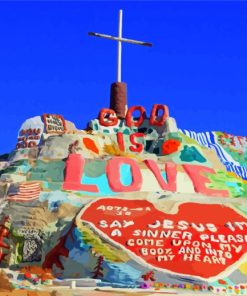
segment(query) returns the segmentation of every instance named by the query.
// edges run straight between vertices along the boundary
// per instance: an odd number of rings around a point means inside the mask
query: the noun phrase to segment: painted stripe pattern
[[[196,141],[201,145],[211,149],[214,149],[221,162],[223,163],[226,168],[227,171],[236,173],[237,175],[246,180],[247,180],[247,167],[243,166],[241,166],[239,162],[235,161],[232,157],[221,145],[217,143],[216,139],[216,135],[212,132],[203,132],[197,133],[193,131],[183,130],[185,129],[179,129],[179,131],[192,139]]]
[[[38,198],[41,191],[40,184],[41,183],[35,182],[25,182],[27,183],[23,183],[19,184],[19,188],[17,188],[16,193],[12,193],[8,195],[7,200],[13,201],[17,201],[26,202],[34,200]]]

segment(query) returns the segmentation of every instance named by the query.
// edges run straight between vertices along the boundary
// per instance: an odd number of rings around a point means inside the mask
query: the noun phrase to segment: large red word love
[[[106,174],[109,185],[113,192],[127,192],[140,191],[143,183],[143,179],[141,170],[137,162],[133,159],[125,157],[113,157],[107,161],[106,170]],[[98,186],[95,184],[82,184],[82,179],[85,163],[84,157],[80,154],[70,154],[66,162],[65,179],[63,185],[63,190],[71,190],[93,192],[99,192]],[[213,174],[216,172],[212,169],[207,167],[184,164],[183,168],[190,178],[194,186],[195,192],[196,192],[210,196],[218,196],[225,197],[230,195],[227,190],[221,190],[211,189],[206,186],[206,183],[210,183],[210,181],[205,174]],[[155,177],[161,189],[163,190],[175,192],[177,189],[176,179],[177,175],[177,164],[170,162],[164,163],[164,170],[166,174],[166,181],[165,181],[157,164],[154,160],[146,159],[144,162],[146,166]],[[121,183],[121,176],[120,169],[122,165],[129,165],[131,173],[132,181],[130,185],[125,185]]]

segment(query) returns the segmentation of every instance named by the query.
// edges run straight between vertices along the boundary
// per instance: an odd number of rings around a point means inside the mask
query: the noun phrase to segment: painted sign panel
[[[202,204],[190,202],[181,203],[176,205],[173,211],[169,208],[169,213],[159,210],[151,202],[144,200],[130,200],[114,198],[102,198],[92,203],[83,210],[79,216],[82,221],[90,224],[93,228],[108,240],[124,249],[136,260],[161,270],[204,279],[212,279],[221,275],[229,274],[242,260],[247,251],[247,237],[246,233],[247,223],[247,219],[231,207],[219,204]]]
[[[62,134],[64,133],[66,128],[65,127],[65,122],[63,116],[54,114],[44,114],[43,116],[44,124],[45,122],[46,133],[51,134]]]
[[[42,121],[40,116],[36,116],[25,121],[22,125],[19,131],[17,140],[16,149],[30,148],[38,146],[40,143],[41,138],[44,128],[44,124]]]

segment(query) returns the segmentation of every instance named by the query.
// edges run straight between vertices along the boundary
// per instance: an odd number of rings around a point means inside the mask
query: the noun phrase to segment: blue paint
[[[225,182],[225,184],[229,187],[234,187],[235,190],[239,193],[241,193],[241,187],[239,187],[238,183],[234,182]]]
[[[206,160],[199,152],[194,146],[189,147],[188,145],[185,145],[183,149],[180,154],[180,159],[185,162],[189,162],[196,161],[201,163],[206,162]]]
[[[83,204],[83,202],[76,198],[68,196],[66,192],[58,191],[54,191],[50,192],[41,192],[40,196],[39,197],[39,201],[42,202],[48,201],[48,210],[52,212],[53,210],[54,212],[55,208],[63,203],[68,203],[76,207],[81,207]]]
[[[166,172],[162,171],[161,174],[163,178],[166,182],[168,182]]]
[[[219,145],[215,139],[215,136],[217,139],[217,135],[213,132],[204,132],[198,133],[191,131],[185,130],[181,130],[180,128],[180,132],[181,132],[187,136],[197,141],[200,145],[213,149],[216,153],[221,162],[223,163],[226,168],[227,171],[232,172],[233,172],[245,180],[247,180],[247,167],[240,164],[240,163],[233,159],[231,155],[220,145]]]
[[[104,280],[105,280],[112,283],[121,283],[126,285],[133,284],[134,284],[140,279],[141,275],[141,271],[134,268],[127,263],[109,263],[105,260],[102,265],[104,269]]]
[[[128,186],[131,185],[132,181],[132,174],[130,165],[126,164],[122,164],[120,168],[120,176],[121,176],[120,178],[121,182],[124,186]]]
[[[97,185],[99,192],[95,193],[94,192],[82,191],[78,191],[82,194],[88,195],[91,196],[101,196],[116,195],[116,192],[113,192],[110,187],[109,184],[106,174],[105,173],[100,176],[96,177],[89,177],[84,174],[83,175],[81,182],[82,184],[93,185]],[[129,186],[132,182],[132,178],[131,167],[127,164],[122,164],[120,168],[120,179],[121,183],[125,186]]]
[[[113,192],[109,186],[108,180],[106,175],[105,173],[100,176],[96,177],[89,177],[84,174],[83,174],[81,182],[82,184],[93,185],[97,185],[99,192],[97,193],[85,191],[79,191],[80,193],[85,194],[89,196],[94,196],[109,195],[113,195],[117,194]]]

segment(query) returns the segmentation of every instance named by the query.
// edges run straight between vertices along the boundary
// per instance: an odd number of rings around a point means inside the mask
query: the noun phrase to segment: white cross
[[[117,82],[121,82],[121,69],[122,51],[122,42],[125,42],[140,45],[152,47],[152,44],[148,42],[139,41],[131,39],[122,38],[122,17],[123,13],[122,10],[119,10],[119,14],[118,31],[118,37],[116,37],[109,35],[91,32],[87,33],[91,36],[100,37],[112,40],[118,41],[118,50],[117,69]]]

